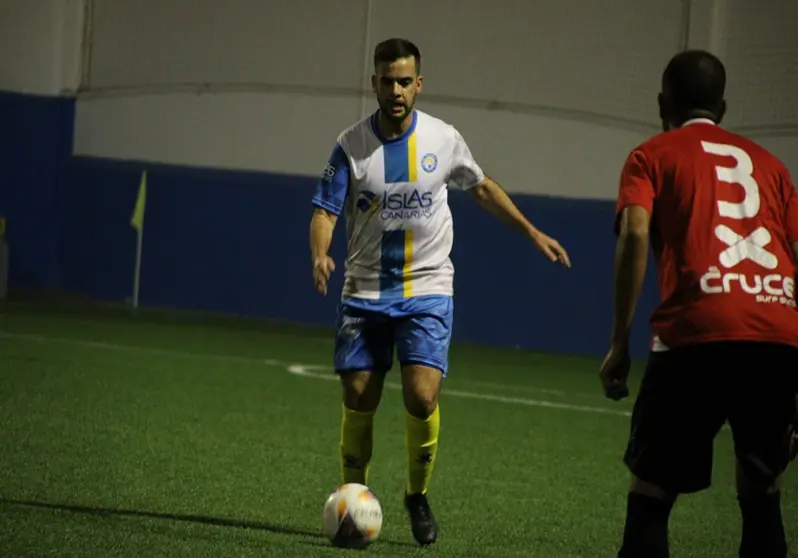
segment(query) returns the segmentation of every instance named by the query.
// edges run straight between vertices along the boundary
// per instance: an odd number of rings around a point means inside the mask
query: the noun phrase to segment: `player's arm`
[[[798,281],[798,241],[792,243],[792,249],[794,257],[794,261],[796,262],[796,269],[797,269],[795,278],[797,283]]]
[[[460,134],[455,129],[455,149],[453,159],[453,165],[449,181],[457,187],[468,192],[483,208],[503,222],[528,237],[538,249],[552,261],[559,261],[568,267],[571,265],[567,252],[558,242],[535,227],[523,214],[514,203],[510,197],[496,181],[486,176],[473,157],[466,143]]]
[[[650,215],[647,209],[639,205],[629,205],[622,210],[620,216],[620,227],[616,249],[615,260],[614,301],[614,315],[612,335],[611,339],[613,344],[624,348],[628,347],[631,328],[637,303],[641,292],[646,270],[649,235]]]
[[[650,221],[655,195],[654,185],[645,154],[638,149],[629,155],[622,171],[617,205],[615,230],[618,235],[616,250],[613,296],[614,306],[610,349],[600,368],[599,375],[606,397],[617,401],[629,395],[627,380],[630,368],[629,346],[631,327],[637,303],[641,292],[646,269]]]
[[[635,151],[628,158],[622,171],[617,208],[616,229],[618,236],[615,258],[614,289],[614,314],[611,341],[614,346],[624,351],[628,348],[631,329],[637,303],[641,292],[646,270],[649,239],[650,218],[654,200],[654,186],[645,155],[639,151]]]
[[[312,261],[315,262],[327,256],[338,217],[336,214],[322,207],[315,207],[311,220],[310,227],[310,245]]]
[[[310,224],[310,248],[314,283],[318,292],[324,296],[327,292],[327,282],[335,268],[334,262],[328,254],[338,217],[343,209],[348,192],[350,172],[348,158],[340,144],[336,143],[327,165],[318,183],[312,201],[314,208]]]
[[[509,226],[530,237],[542,234],[523,214],[517,207],[502,187],[495,180],[485,176],[480,182],[468,190],[469,194],[485,209]]]

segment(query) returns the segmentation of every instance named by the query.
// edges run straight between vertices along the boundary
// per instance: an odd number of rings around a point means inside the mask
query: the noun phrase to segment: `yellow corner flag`
[[[139,231],[142,231],[146,206],[147,184],[147,172],[146,170],[142,172],[142,174],[137,199],[130,223],[133,228]]]

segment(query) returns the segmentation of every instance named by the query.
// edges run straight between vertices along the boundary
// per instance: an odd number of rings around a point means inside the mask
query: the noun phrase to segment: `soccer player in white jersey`
[[[373,444],[373,418],[381,397],[385,375],[392,366],[394,349],[400,363],[406,418],[406,443],[408,470],[405,500],[414,538],[421,546],[437,541],[438,529],[426,495],[437,453],[440,416],[438,401],[442,377],[446,376],[453,315],[453,267],[450,258],[453,236],[452,217],[447,200],[447,186],[466,190],[487,210],[524,234],[549,260],[571,267],[567,254],[557,241],[538,230],[525,218],[498,184],[485,176],[456,128],[413,107],[422,88],[421,59],[418,47],[404,39],[388,39],[375,47],[372,83],[380,110],[340,134],[312,201],[315,207],[310,226],[310,240],[314,283],[320,294],[327,295],[327,282],[335,268],[328,251],[339,214],[345,213],[348,244],[344,286],[338,313],[333,366],[343,385],[343,413],[340,438],[340,455],[343,481],[366,484]]]

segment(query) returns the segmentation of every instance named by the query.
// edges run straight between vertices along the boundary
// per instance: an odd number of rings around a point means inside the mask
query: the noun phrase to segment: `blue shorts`
[[[418,364],[438,369],[446,376],[448,364],[448,353],[451,339],[453,315],[453,297],[434,295],[392,301],[345,298],[339,305],[336,327],[334,366],[336,372],[367,370],[385,374],[392,366],[395,347],[400,365]]]

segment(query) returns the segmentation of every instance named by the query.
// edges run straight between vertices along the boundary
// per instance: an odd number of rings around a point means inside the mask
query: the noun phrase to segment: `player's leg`
[[[357,483],[368,485],[370,465],[373,454],[373,428],[374,416],[379,403],[385,374],[362,370],[340,372],[343,394],[343,399],[339,446],[340,452],[342,483]]]
[[[740,557],[782,558],[787,556],[787,546],[781,510],[780,492],[781,476],[794,456],[791,444],[798,412],[796,408],[794,363],[798,360],[798,350],[791,347],[756,343],[741,343],[735,346],[737,353],[734,360],[732,391],[732,406],[729,419],[735,443],[738,500],[742,516],[742,535],[739,552]]]
[[[408,459],[408,476],[406,489],[407,495],[420,494],[425,495],[428,489],[437,456],[440,415],[438,401],[443,373],[440,368],[419,364],[403,364],[402,369],[403,399],[406,412],[406,447]]]
[[[341,304],[339,308],[335,346],[334,367],[341,380],[343,395],[339,450],[343,483],[353,483],[367,484],[369,468],[373,452],[373,419],[381,398],[385,374],[391,367],[393,348],[393,338],[390,326],[381,316]]]
[[[414,537],[419,544],[430,544],[437,540],[438,528],[427,497],[427,493],[437,457],[440,420],[439,397],[442,379],[446,373],[448,365],[448,352],[451,339],[453,311],[453,301],[451,297],[426,297],[413,302],[413,313],[399,323],[396,331],[397,351],[402,370],[403,399],[406,411],[406,445],[408,464],[405,504],[409,514]]]
[[[622,544],[618,558],[665,558],[669,557],[668,526],[672,508],[679,494],[697,492],[710,486],[711,478],[714,438],[725,420],[723,409],[712,395],[711,379],[706,372],[712,369],[702,362],[708,352],[701,347],[692,347],[651,354],[634,407],[629,440],[624,460],[633,477],[627,498],[627,510]]]

